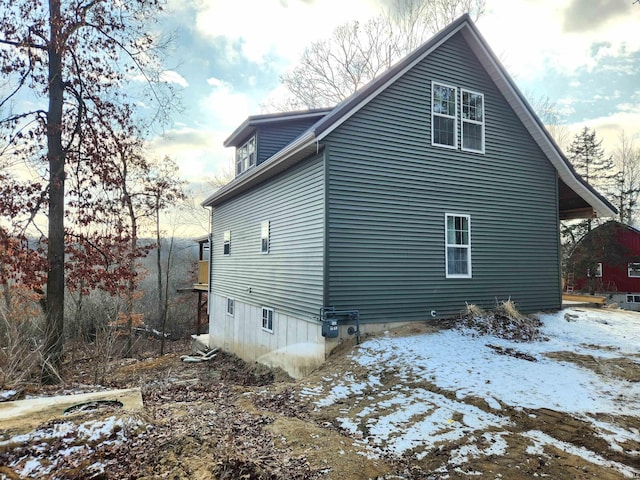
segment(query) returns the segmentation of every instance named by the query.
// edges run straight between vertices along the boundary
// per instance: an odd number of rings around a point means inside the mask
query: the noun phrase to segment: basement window
[[[230,255],[231,238],[231,234],[230,230],[228,230],[223,232],[223,254],[226,255]]]
[[[640,263],[629,263],[628,266],[628,277],[633,278],[640,278]]]
[[[457,149],[457,88],[437,83],[432,83],[432,145],[440,146]]]
[[[470,215],[445,214],[446,227],[445,238],[445,242],[446,246],[445,250],[446,278],[471,278],[471,255],[470,232]]]
[[[262,307],[262,329],[270,333],[273,333],[273,320],[274,310],[270,308]]]
[[[626,302],[629,303],[640,303],[640,295],[627,295],[626,298]]]

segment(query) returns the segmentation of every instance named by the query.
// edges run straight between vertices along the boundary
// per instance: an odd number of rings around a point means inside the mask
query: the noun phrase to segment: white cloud
[[[271,51],[275,51],[282,57],[294,59],[308,43],[316,39],[328,36],[336,26],[348,20],[369,18],[380,9],[379,3],[375,0],[324,0],[320,2],[307,2],[298,0],[285,2],[278,0],[236,0],[232,2],[225,0],[212,0],[202,4],[196,18],[196,28],[202,36],[211,37],[223,36],[242,41],[243,54],[249,59],[256,62],[262,62]]]
[[[228,133],[212,129],[180,128],[166,132],[163,136],[152,139],[148,144],[149,150],[157,156],[169,156],[176,162],[180,169],[181,177],[189,181],[201,181],[208,176],[212,176],[228,167],[232,157],[232,151],[223,147],[223,142]]]
[[[200,105],[200,109],[207,122],[212,122],[226,130],[230,133],[234,129],[251,114],[255,114],[255,105],[247,95],[235,91],[229,83],[217,80],[213,91],[201,100]]]
[[[166,70],[161,72],[159,76],[159,81],[167,83],[171,83],[179,85],[185,88],[188,87],[188,83],[184,77],[177,72],[172,70]]]
[[[569,116],[575,112],[575,105],[576,101],[572,98],[561,98],[556,102],[558,106],[559,112],[562,116]]]
[[[539,0],[535,1],[515,0],[488,0],[487,14],[479,20],[478,24],[481,31],[491,46],[503,60],[507,69],[511,75],[528,79],[541,79],[550,68],[566,74],[571,74],[581,67],[586,67],[590,70],[597,67],[599,61],[609,56],[618,55],[624,48],[628,52],[640,49],[640,38],[637,34],[637,26],[640,21],[640,8],[634,9],[632,15],[620,18],[615,22],[603,22],[598,28],[588,31],[576,33],[567,33],[564,29],[564,18],[569,0]],[[593,44],[602,44],[598,50],[592,55]]]
[[[634,105],[632,109],[619,112],[609,116],[590,119],[581,122],[577,122],[568,126],[571,133],[570,137],[571,141],[575,135],[585,126],[595,130],[598,138],[602,140],[603,147],[608,154],[612,154],[619,142],[619,135],[623,131],[630,137],[637,136],[640,132],[640,105]]]
[[[218,87],[222,86],[223,85],[223,81],[217,78],[213,77],[207,79],[207,84],[211,86]]]

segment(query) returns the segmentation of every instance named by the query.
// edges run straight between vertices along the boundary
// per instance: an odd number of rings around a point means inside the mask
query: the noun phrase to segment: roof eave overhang
[[[318,152],[321,147],[316,138],[313,131],[309,130],[296,140],[267,160],[256,167],[235,178],[233,181],[219,189],[203,202],[201,206],[208,207],[213,207],[240,194],[256,185],[269,179],[287,169],[311,155]]]
[[[234,131],[222,144],[226,147],[230,147],[237,146],[242,141],[251,135],[254,134],[258,126],[271,124],[308,118],[320,118],[326,115],[332,109],[324,108],[312,109],[307,111],[287,112],[272,114],[267,114],[248,117],[241,125],[237,127]]]
[[[551,162],[562,181],[592,207],[595,214],[601,217],[615,217],[616,209],[610,203],[582,181],[570,165],[558,146],[537,117],[533,114],[533,110],[517,87],[506,73],[503,67],[499,64],[478,30],[472,24],[467,23],[468,28],[462,30],[462,34],[496,85],[522,122],[535,141]],[[584,219],[588,214],[584,210],[579,216]]]

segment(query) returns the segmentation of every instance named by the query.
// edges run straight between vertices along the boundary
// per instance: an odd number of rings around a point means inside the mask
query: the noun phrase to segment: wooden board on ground
[[[570,301],[586,303],[605,304],[606,298],[607,297],[594,295],[570,294],[562,294],[562,301]]]
[[[66,395],[50,397],[44,397],[0,403],[0,429],[11,429],[28,426],[35,426],[52,419],[62,417],[66,409],[74,406],[91,402],[121,402],[123,410],[129,411],[142,409],[143,405],[140,388],[131,389],[111,390],[71,395]]]

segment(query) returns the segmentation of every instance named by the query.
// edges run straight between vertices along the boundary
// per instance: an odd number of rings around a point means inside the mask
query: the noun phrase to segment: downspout
[[[208,277],[207,306],[207,315],[210,324],[211,318],[212,309],[213,297],[212,293],[213,291],[213,248],[213,208],[212,206],[209,215],[209,254]]]
[[[557,292],[556,301],[559,304],[559,308],[562,308],[563,280],[564,276],[563,267],[563,256],[562,252],[561,225],[560,216],[559,179],[557,174],[555,175],[556,181],[555,187],[556,205],[557,205],[556,212],[556,222],[557,229],[556,246],[557,250],[558,272],[558,283],[559,291]]]

